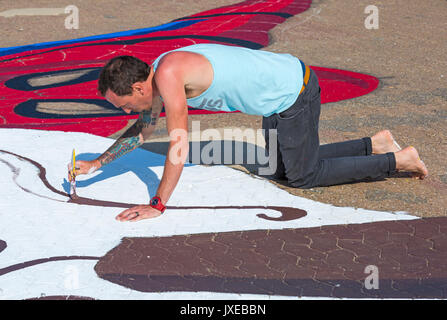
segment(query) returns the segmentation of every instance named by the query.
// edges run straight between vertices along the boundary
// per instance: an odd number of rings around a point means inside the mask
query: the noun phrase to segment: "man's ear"
[[[144,95],[144,88],[142,84],[143,83],[137,82],[132,85],[133,90],[140,94],[140,95]]]

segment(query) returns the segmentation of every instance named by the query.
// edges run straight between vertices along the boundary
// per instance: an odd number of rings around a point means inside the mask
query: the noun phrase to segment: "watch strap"
[[[150,206],[155,209],[161,212],[162,214],[165,211],[166,207],[167,206],[164,206],[160,198],[161,197],[155,196],[150,200]]]

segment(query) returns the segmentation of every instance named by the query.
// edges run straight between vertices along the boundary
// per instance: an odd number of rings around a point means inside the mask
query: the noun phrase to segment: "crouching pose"
[[[292,187],[307,188],[347,183],[368,179],[375,179],[388,176],[397,170],[412,172],[415,177],[422,179],[429,174],[415,147],[408,147],[401,150],[388,130],[381,131],[372,136],[333,144],[320,145],[318,131],[320,111],[320,88],[316,74],[299,59],[291,55],[216,44],[199,44],[181,48],[162,54],[150,65],[134,57],[128,56],[115,57],[106,64],[100,74],[98,88],[100,92],[110,103],[128,113],[139,112],[140,116],[134,125],[130,128],[105,152],[94,161],[77,161],[77,174],[91,173],[124,154],[139,147],[153,132],[163,105],[165,109],[167,128],[171,138],[162,178],[156,194],[147,205],[141,205],[125,210],[116,217],[121,221],[134,221],[156,217],[163,213],[166,205],[179,180],[188,151],[187,131],[188,127],[188,106],[215,111],[239,111],[244,113],[263,116],[262,126],[266,133],[266,145],[268,150],[269,139],[276,139],[276,149],[267,151],[276,163],[275,178],[286,179]]]

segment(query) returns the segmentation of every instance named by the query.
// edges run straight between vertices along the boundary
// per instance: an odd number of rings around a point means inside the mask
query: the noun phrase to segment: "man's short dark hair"
[[[99,76],[98,89],[102,96],[105,96],[108,88],[118,96],[131,95],[132,93],[132,85],[137,82],[141,82],[146,81],[150,73],[151,66],[136,57],[130,56],[118,56],[111,59],[102,69]]]

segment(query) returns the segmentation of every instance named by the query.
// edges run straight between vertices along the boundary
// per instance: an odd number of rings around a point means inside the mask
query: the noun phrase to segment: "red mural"
[[[268,45],[269,41],[268,31],[288,18],[305,11],[310,7],[311,0],[271,0],[261,1],[249,0],[237,4],[222,7],[177,19],[161,26],[71,40],[43,43],[20,47],[0,48],[0,128],[21,128],[83,132],[104,136],[108,136],[123,128],[130,119],[137,118],[136,114],[127,115],[115,108],[97,93],[97,80],[100,69],[110,58],[120,55],[133,55],[151,64],[161,53],[174,49],[197,43],[215,43],[260,49]],[[319,78],[322,103],[333,102],[365,95],[377,88],[378,79],[372,76],[348,71],[311,66]],[[189,114],[208,113],[213,112],[190,108]]]

